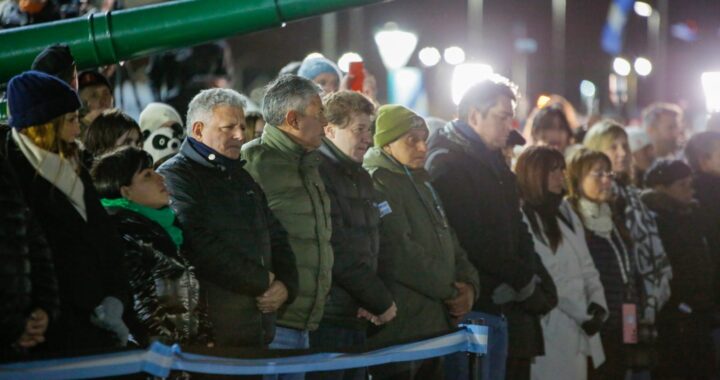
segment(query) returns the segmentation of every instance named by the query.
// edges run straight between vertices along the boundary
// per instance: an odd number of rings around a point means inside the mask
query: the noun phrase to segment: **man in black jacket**
[[[320,149],[323,158],[319,169],[331,202],[332,232],[331,242],[334,254],[334,262],[332,272],[332,285],[323,318],[318,329],[310,334],[310,346],[326,351],[365,344],[367,319],[377,325],[387,323],[394,318],[397,310],[391,293],[376,273],[379,247],[379,236],[378,227],[380,219],[377,203],[382,203],[377,198],[370,175],[362,168],[363,156],[371,144],[371,126],[375,105],[368,99],[358,92],[342,91],[327,95],[323,100],[328,124],[325,128],[326,137]],[[310,373],[309,379],[365,379],[365,369],[359,368],[343,371]]]
[[[178,154],[160,167],[159,172],[164,175],[171,195],[171,204],[185,233],[188,259],[195,266],[198,279],[207,292],[208,313],[215,328],[216,346],[265,348],[274,337],[276,314],[282,311],[281,307],[292,302],[297,294],[298,280],[295,257],[289,246],[286,232],[269,209],[264,193],[243,167],[244,162],[239,159],[245,125],[243,100],[236,91],[225,89],[202,90],[190,103],[187,120],[188,136]]]
[[[474,86],[464,95],[458,107],[459,119],[451,122],[429,139],[429,155],[426,166],[432,177],[432,182],[444,204],[450,223],[456,231],[461,244],[480,274],[481,293],[468,318],[483,318],[490,328],[488,367],[484,379],[504,379],[507,361],[507,379],[529,378],[532,357],[543,354],[543,340],[539,317],[552,309],[558,303],[555,286],[534,250],[532,237],[522,219],[515,177],[504,161],[501,151],[511,130],[514,111],[515,93],[510,84],[487,80]]]

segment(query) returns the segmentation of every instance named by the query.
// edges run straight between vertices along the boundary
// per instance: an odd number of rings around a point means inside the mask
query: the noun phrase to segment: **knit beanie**
[[[674,182],[691,176],[692,172],[690,167],[682,161],[680,160],[659,159],[654,162],[647,171],[645,175],[645,183],[647,187],[654,187],[658,185],[668,186],[673,184]]]
[[[649,137],[647,133],[644,128],[640,127],[629,127],[625,129],[628,136],[628,140],[630,149],[633,154],[651,144]]]
[[[422,128],[427,129],[424,119],[409,109],[401,105],[391,104],[393,105],[383,105],[378,109],[376,121],[376,128],[374,138],[374,145],[377,147],[382,147],[396,140],[414,128]]]
[[[12,78],[7,85],[7,99],[9,115],[9,125],[18,130],[31,126],[44,124],[62,115],[78,110],[81,106],[77,93],[66,83],[58,78],[39,71],[27,71]]]
[[[306,58],[302,63],[298,71],[298,75],[307,79],[312,80],[319,75],[323,73],[330,73],[336,75],[339,83],[342,76],[340,71],[336,64],[324,57],[314,57],[310,58]]]
[[[74,59],[68,46],[63,44],[55,44],[44,49],[34,60],[31,67],[32,70],[40,71],[54,76],[58,76],[70,70],[75,64]]]
[[[182,126],[183,122],[179,113],[171,106],[163,103],[153,102],[146,106],[139,116],[139,125],[142,133],[145,138],[151,134],[166,123],[172,121]]]

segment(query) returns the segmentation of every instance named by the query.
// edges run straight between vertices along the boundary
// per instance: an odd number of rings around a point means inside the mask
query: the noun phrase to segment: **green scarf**
[[[109,199],[104,198],[100,200],[104,207],[120,207],[137,213],[159,224],[168,234],[176,246],[179,247],[183,244],[183,231],[174,225],[175,217],[174,211],[169,207],[164,207],[160,209],[156,209],[141,205],[125,198]]]

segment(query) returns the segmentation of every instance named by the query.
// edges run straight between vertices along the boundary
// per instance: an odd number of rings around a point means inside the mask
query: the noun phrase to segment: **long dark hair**
[[[565,168],[564,156],[556,149],[544,146],[535,146],[527,148],[519,157],[516,166],[516,173],[520,196],[523,201],[523,209],[527,216],[534,234],[542,236],[542,232],[534,216],[537,215],[541,222],[550,247],[555,252],[563,238],[558,221],[558,211],[557,206],[548,201],[552,196],[548,189],[548,176],[553,170]]]

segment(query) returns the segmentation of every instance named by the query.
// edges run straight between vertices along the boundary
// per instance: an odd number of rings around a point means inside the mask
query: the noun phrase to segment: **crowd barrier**
[[[160,377],[167,377],[172,370],[211,374],[233,375],[274,374],[336,370],[372,366],[394,362],[412,361],[448,355],[457,352],[468,352],[482,356],[487,353],[488,330],[486,326],[476,325],[462,325],[458,331],[437,337],[360,353],[322,353],[276,358],[246,359],[210,356],[183,352],[179,345],[169,346],[157,342],[146,350],[134,350],[107,354],[13,363],[0,365],[0,379],[46,380],[59,379],[81,379],[132,374],[143,372]]]

